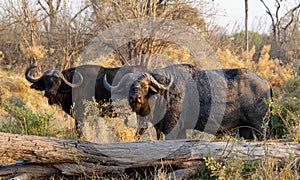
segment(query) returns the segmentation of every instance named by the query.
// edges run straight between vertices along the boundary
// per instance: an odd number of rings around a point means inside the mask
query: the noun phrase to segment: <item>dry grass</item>
[[[121,104],[126,101],[122,102],[118,101],[119,102],[114,102],[115,106],[114,107],[115,112],[119,116],[114,118],[108,117],[100,117],[99,110],[101,111],[101,106],[99,109],[98,103],[94,101],[85,101],[85,118],[81,127],[82,129],[83,135],[82,139],[94,142],[102,143],[117,142],[133,142],[137,140],[135,136],[137,129],[137,118],[135,114],[131,112],[130,108]],[[141,140],[152,140],[156,137],[154,128],[150,125],[148,129],[141,138]],[[107,106],[104,103],[103,106]]]
[[[136,141],[135,137],[136,131],[136,129],[132,127],[129,127],[125,126],[124,121],[125,120],[116,118],[115,120],[114,118],[113,128],[114,134],[118,137],[119,137],[121,141],[126,142],[132,142]]]
[[[299,143],[300,143],[300,124],[296,125],[298,126],[295,126],[295,131],[294,129],[295,132],[294,137],[294,141],[295,141]]]
[[[219,179],[217,180],[234,179],[238,180],[241,179],[261,179],[272,180],[299,179],[300,177],[300,166],[299,168],[300,158],[298,157],[294,157],[292,153],[289,158],[281,160],[271,158],[267,156],[264,157],[260,160],[248,159],[250,160],[240,159],[239,157],[231,158],[226,158],[222,160],[216,160],[211,157],[204,157],[206,168],[199,171],[199,177],[203,179]]]
[[[256,63],[253,58],[255,51],[255,46],[248,52],[244,52],[240,55],[233,54],[228,50],[219,50],[217,53],[217,57],[223,68],[246,68],[252,71],[265,78],[269,81],[273,88],[279,88],[285,84],[289,80],[295,77],[294,67],[294,63],[288,64],[283,64],[281,60],[277,59],[270,59],[269,53],[271,46],[264,46],[260,54],[259,60]]]
[[[44,57],[48,52],[48,50],[47,50],[42,46],[30,46],[27,48],[21,48],[23,52],[24,53],[26,58],[28,58],[33,57],[37,59],[43,59]],[[53,53],[55,51],[52,49],[50,49],[49,53]]]

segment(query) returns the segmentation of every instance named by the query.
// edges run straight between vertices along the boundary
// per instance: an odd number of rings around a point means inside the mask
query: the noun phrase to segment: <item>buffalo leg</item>
[[[164,138],[164,134],[161,130],[157,129],[156,131],[157,135],[157,140],[163,140]]]

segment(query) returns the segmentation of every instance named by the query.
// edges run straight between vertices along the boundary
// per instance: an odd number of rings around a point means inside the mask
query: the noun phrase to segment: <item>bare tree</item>
[[[38,5],[43,11],[46,16],[47,20],[43,22],[45,31],[45,39],[47,42],[47,49],[54,51],[56,52],[48,56],[49,62],[50,63],[56,62],[56,66],[60,67],[60,69],[64,69],[76,64],[76,56],[81,52],[85,45],[86,44],[82,42],[88,41],[83,37],[87,32],[85,27],[83,31],[79,31],[80,26],[84,25],[83,19],[80,19],[80,14],[84,12],[90,5],[88,4],[83,4],[83,6],[78,6],[74,9],[70,9],[69,5],[73,2],[69,1],[55,0],[38,0]]]
[[[48,45],[50,49],[52,46],[52,38],[55,37],[55,32],[57,28],[57,22],[59,11],[61,7],[61,0],[57,0],[57,2],[56,2],[52,0],[38,0],[37,2],[38,4],[44,12],[48,19],[49,17],[49,22],[48,24],[46,20],[44,23],[44,27],[48,37]]]
[[[249,42],[248,27],[248,0],[245,0],[245,41],[246,49],[247,53],[249,49]]]
[[[105,1],[101,0],[89,0],[93,8],[93,24],[103,31],[108,28],[117,23],[123,22],[132,19],[136,19],[148,17],[154,17],[164,19],[167,21],[176,21],[185,23],[198,29],[205,29],[205,21],[199,17],[198,9],[193,7],[192,6],[189,1],[185,0],[168,1],[150,0],[135,1],[133,0],[120,1],[110,0]],[[168,39],[166,36],[165,40],[159,40],[155,38],[155,32],[153,32],[153,37],[142,37],[137,40],[132,40],[127,44],[120,47],[115,50],[114,55],[115,59],[119,60],[121,64],[126,64],[132,58],[138,59],[139,64],[148,66],[153,54],[161,54],[164,49],[173,45]]]
[[[177,21],[199,30],[206,31],[206,24],[198,7],[194,7],[195,4],[187,0],[166,1],[154,0],[144,0],[140,1],[130,0],[83,0],[79,1],[71,0],[36,0],[32,1],[26,0],[7,0],[2,7],[3,18],[1,24],[2,32],[7,33],[12,35],[5,37],[1,46],[10,47],[6,49],[4,53],[11,52],[18,55],[18,64],[23,67],[30,64],[41,65],[43,69],[56,68],[64,69],[68,67],[76,65],[82,53],[93,39],[101,32],[119,23],[132,19],[138,19],[148,17],[163,18],[165,22],[172,21]],[[155,39],[155,31],[154,36],[148,37],[143,37],[130,41],[126,44],[115,49],[111,56],[118,60],[121,64],[125,64],[131,59],[138,59],[141,65],[148,65],[153,54],[161,54],[166,48],[174,46],[167,38],[161,39]],[[31,61],[23,60],[28,49],[33,47],[40,52],[30,57]]]
[[[25,51],[33,47],[37,47],[39,45],[38,38],[38,28],[39,24],[43,19],[43,17],[39,16],[39,10],[33,8],[31,3],[30,5],[28,1],[24,0],[20,1],[17,1],[10,0],[5,3],[3,8],[4,8],[6,12],[6,19],[10,21],[7,22],[7,26],[14,26],[18,25],[19,29],[14,29],[17,30],[17,36],[18,34],[21,38],[21,42],[20,46],[21,50]],[[41,57],[36,54],[35,55],[33,49],[32,52],[30,56],[30,60],[29,64],[34,65],[36,65],[38,57],[39,58],[43,58]]]
[[[288,10],[287,11],[284,15],[280,15],[279,11],[283,8],[282,3],[283,5],[283,0],[276,0],[275,5],[275,12],[271,12],[270,8],[265,1],[266,0],[260,0],[265,8],[266,8],[266,12],[269,16],[271,20],[272,29],[274,44],[276,49],[278,49],[277,56],[280,58],[282,56],[281,47],[282,46],[284,42],[286,42],[288,38],[287,33],[288,35],[288,31],[292,25],[293,24],[297,23],[296,19],[296,14],[299,13],[300,5],[300,3],[298,3],[292,8]],[[296,29],[291,28],[291,31],[295,31]]]
[[[62,69],[75,64],[77,56],[83,49],[90,37],[86,36],[90,30],[85,25],[84,19],[80,17],[90,5],[86,4],[79,5],[79,2],[75,8],[71,10],[70,7],[71,0],[39,0],[31,1],[25,0],[19,1],[13,0],[9,0],[1,7],[3,11],[2,32],[12,32],[12,34],[18,35],[22,38],[13,42],[13,46],[18,47],[14,53],[19,54],[19,64],[41,65],[45,68],[59,67]],[[26,54],[29,55],[30,61],[29,63],[22,59],[26,59]],[[18,38],[18,36],[13,36],[11,40]],[[5,50],[8,52],[11,50],[7,49]]]

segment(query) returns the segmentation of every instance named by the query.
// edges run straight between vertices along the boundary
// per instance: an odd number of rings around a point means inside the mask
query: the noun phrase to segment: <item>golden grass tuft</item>
[[[136,141],[135,136],[136,129],[128,126],[125,124],[123,119],[117,118],[100,117],[97,115],[93,117],[91,116],[86,117],[86,118],[81,126],[82,135],[81,140],[84,140],[99,143],[104,143],[123,142],[132,142]]]
[[[4,60],[5,56],[3,52],[4,51],[0,51],[0,61]]]
[[[113,55],[108,55],[108,57],[101,56],[95,59],[87,60],[89,61],[84,61],[84,64],[95,65],[106,67],[121,67],[122,65],[121,61],[117,60],[115,56]],[[79,64],[77,65],[81,65],[83,64]]]
[[[218,50],[217,53],[217,58],[220,62],[221,63],[223,68],[241,68],[245,67],[244,62],[237,56],[233,54],[227,49],[225,50]]]
[[[94,98],[92,101],[88,100],[84,100],[85,111],[84,109],[85,118],[82,125],[82,132],[84,132],[84,140],[95,142],[131,142],[136,141],[135,136],[136,129],[131,127],[126,124],[124,119],[119,116],[115,118],[105,117],[100,117],[99,113],[103,110],[102,107],[109,104],[104,103],[100,105]],[[125,109],[121,109],[117,108],[116,110],[123,111],[120,113],[124,113]],[[121,103],[116,103],[119,104]]]
[[[255,46],[248,52],[244,52],[240,55],[233,54],[228,50],[217,50],[217,57],[221,64],[222,68],[246,68],[254,72],[260,76],[266,78],[270,82],[272,86],[277,88],[282,86],[289,80],[295,77],[295,73],[293,69],[293,64],[284,64],[281,60],[277,59],[271,59],[269,53],[271,46],[269,45],[263,47],[261,51],[260,56],[257,62],[254,61],[253,58],[255,51]]]
[[[47,54],[47,50],[42,46],[31,46],[29,47],[24,49],[23,52],[24,53],[26,58],[35,57],[33,58],[39,59],[43,59],[46,54]],[[51,51],[52,53],[52,50]]]
[[[2,101],[12,96],[16,96],[22,98],[28,98],[28,95],[31,94],[29,88],[29,84],[25,82],[25,79],[20,77],[16,75],[12,75],[1,70],[0,71],[0,79],[1,79],[0,83],[1,87],[0,92],[0,96]]]
[[[210,174],[209,174],[211,178],[214,178],[219,177],[217,178],[221,180],[225,179],[225,172],[226,168],[222,163],[217,161],[212,157],[206,157],[202,158],[204,159],[206,167],[207,167],[210,172]]]
[[[269,52],[271,48],[270,44],[269,46],[264,46],[261,52],[261,55],[257,64],[256,68],[251,68],[259,75],[268,79],[271,83],[273,87],[280,87],[288,80],[295,77],[295,74],[293,70],[293,66],[292,64],[288,64],[284,65],[281,60],[277,59],[270,59]]]
[[[300,122],[295,128],[294,133],[295,131],[294,136],[294,141],[300,143]]]
[[[184,64],[186,63],[193,64],[193,62],[191,62],[191,56],[189,52],[184,48],[174,47],[171,46],[171,47],[166,48],[164,53],[168,59],[169,58],[175,60],[179,61],[177,62],[180,63]]]
[[[114,133],[121,141],[126,142],[132,142],[136,141],[135,135],[136,133],[136,129],[131,127],[126,126],[123,119],[115,118],[113,124],[113,129]]]

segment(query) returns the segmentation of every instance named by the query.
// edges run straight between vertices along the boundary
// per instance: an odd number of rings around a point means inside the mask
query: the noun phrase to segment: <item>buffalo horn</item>
[[[124,75],[121,79],[116,86],[113,86],[108,83],[107,79],[106,74],[104,75],[103,80],[103,84],[107,91],[112,92],[118,90],[119,90],[119,88],[125,87],[127,82],[131,82],[135,80],[136,74],[132,73],[128,73]]]
[[[171,78],[166,84],[162,84],[156,81],[154,77],[148,73],[143,73],[143,75],[149,82],[150,83],[151,83],[158,88],[162,90],[167,90],[171,87],[173,83],[173,79]]]
[[[30,70],[34,68],[36,68],[36,66],[31,66],[27,68],[25,74],[27,80],[32,83],[37,83],[39,81],[41,77],[37,79],[33,79],[29,74]]]
[[[118,84],[117,86],[113,86],[108,83],[107,78],[105,73],[103,80],[104,87],[107,89],[105,90],[109,90],[107,91],[112,92],[116,87],[117,89]]]
[[[80,77],[80,81],[75,83],[70,83],[64,76],[60,71],[58,71],[59,73],[59,77],[68,85],[73,88],[79,87],[83,82],[83,77],[81,73],[75,71],[76,74]]]

